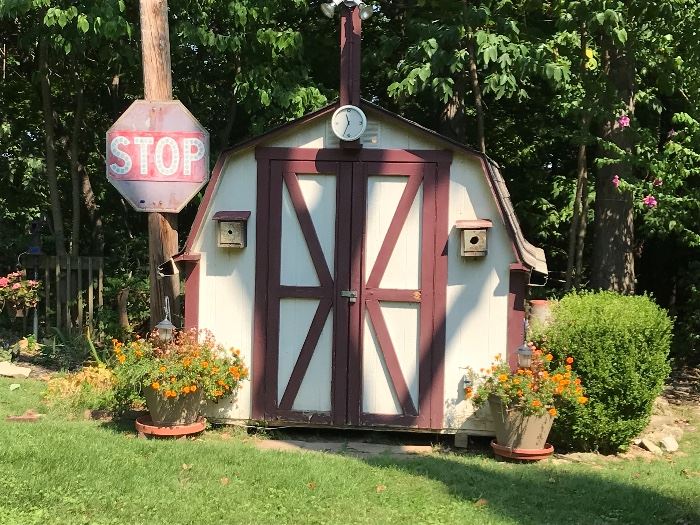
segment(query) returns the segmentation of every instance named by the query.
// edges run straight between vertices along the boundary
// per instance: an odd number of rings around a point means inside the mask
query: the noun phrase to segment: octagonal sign
[[[148,101],[140,100],[134,102],[121,116],[108,131],[106,137],[106,165],[107,178],[137,211],[177,213],[189,202],[206,183],[209,177],[209,134],[180,101]]]

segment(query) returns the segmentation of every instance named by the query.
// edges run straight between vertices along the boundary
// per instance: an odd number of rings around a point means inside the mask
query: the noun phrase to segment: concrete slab
[[[376,456],[384,454],[399,455],[405,455],[428,454],[432,453],[432,446],[400,445],[393,445],[357,442],[350,442],[346,443],[338,442],[326,442],[291,440],[255,440],[255,446],[260,450],[270,450],[290,452],[298,452],[307,451],[337,453],[344,453],[352,455],[367,456]]]

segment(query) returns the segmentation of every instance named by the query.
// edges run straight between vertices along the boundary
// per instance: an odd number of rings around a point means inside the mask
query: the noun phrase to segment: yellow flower
[[[553,407],[548,410],[548,411],[550,415],[555,416],[557,415],[557,412],[555,408]]]
[[[160,366],[159,369],[160,372],[164,372],[168,369],[164,366]]]
[[[588,59],[590,59],[594,57],[594,52],[592,49],[588,48],[585,50],[585,54]]]
[[[498,376],[498,380],[501,382],[506,382],[508,380],[508,376],[505,374],[501,374]]]
[[[154,390],[158,390],[160,389],[160,385],[159,382],[153,382],[151,385],[152,389]]]
[[[579,396],[577,400],[579,404],[585,404],[588,400],[588,398],[584,396]]]
[[[119,354],[118,357],[118,359],[120,363],[124,363],[126,359],[126,358],[123,354]]]

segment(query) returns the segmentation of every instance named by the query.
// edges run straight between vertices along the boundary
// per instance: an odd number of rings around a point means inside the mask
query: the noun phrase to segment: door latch
[[[344,290],[340,292],[341,297],[349,298],[348,299],[349,303],[355,303],[357,300],[357,291],[353,290]]]

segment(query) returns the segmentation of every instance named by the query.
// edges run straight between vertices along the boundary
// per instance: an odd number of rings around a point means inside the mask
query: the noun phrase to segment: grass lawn
[[[700,524],[700,435],[687,433],[682,442],[683,454],[657,460],[602,461],[592,464],[546,462],[530,465],[497,462],[488,455],[437,454],[420,458],[398,459],[386,456],[365,460],[337,455],[257,451],[245,435],[211,431],[198,440],[160,441],[136,439],[134,433],[109,423],[68,419],[41,406],[42,381],[0,379],[0,524],[209,524],[354,523],[571,524]],[[7,414],[20,414],[29,407],[48,414],[37,423],[12,423],[4,421]],[[22,383],[20,389],[9,391],[12,382]]]

